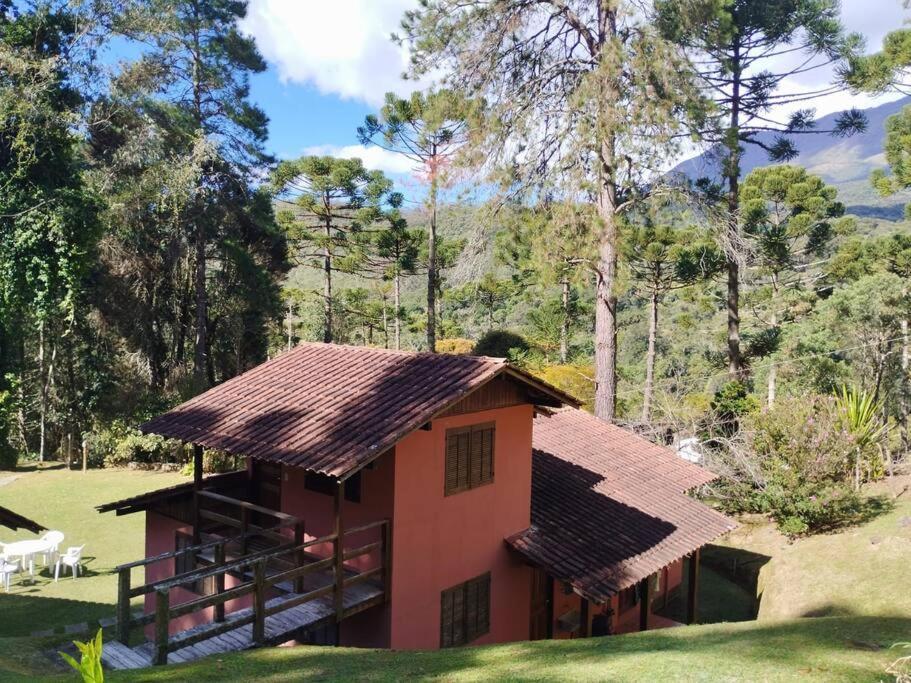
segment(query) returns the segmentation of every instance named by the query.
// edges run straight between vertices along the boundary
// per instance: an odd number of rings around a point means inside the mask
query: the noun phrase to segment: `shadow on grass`
[[[822,680],[879,680],[889,659],[888,648],[911,632],[911,618],[850,617],[837,619],[803,619],[766,625],[762,623],[686,627],[621,636],[560,641],[523,642],[491,647],[461,648],[431,652],[398,652],[321,647],[280,648],[208,658],[193,664],[112,675],[111,681],[252,680],[256,678],[338,680],[398,680],[433,677],[496,680],[584,680],[601,679],[628,680],[707,679],[798,680],[810,675]]]
[[[12,593],[0,593],[0,637],[26,637],[37,631],[56,630],[62,632],[65,626],[86,623],[90,629],[96,627],[98,619],[114,616],[116,609],[115,604],[83,601],[73,599],[50,597],[39,595],[40,589],[38,585],[23,584]],[[78,579],[74,582],[67,580],[74,584],[73,595],[78,596]]]

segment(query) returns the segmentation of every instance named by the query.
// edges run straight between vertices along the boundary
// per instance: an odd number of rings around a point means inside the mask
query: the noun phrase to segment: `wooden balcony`
[[[337,519],[336,532],[306,541],[304,520],[211,490],[196,488],[193,493],[194,545],[116,567],[119,578],[116,640],[104,644],[104,661],[110,668],[130,668],[191,660],[211,654],[286,642],[388,601],[391,560],[390,522],[384,519],[342,531]],[[133,570],[164,562],[177,562],[179,558],[194,569],[156,581],[133,586]],[[204,615],[203,623],[172,634],[172,622],[190,615]],[[136,616],[130,612],[131,599],[151,595],[154,609]],[[206,593],[177,603],[174,598],[186,588],[208,586]],[[152,641],[130,647],[138,630],[152,625],[154,634]],[[237,599],[250,605],[230,612],[226,604]],[[358,562],[370,565],[356,570],[351,561],[367,556],[373,559]]]

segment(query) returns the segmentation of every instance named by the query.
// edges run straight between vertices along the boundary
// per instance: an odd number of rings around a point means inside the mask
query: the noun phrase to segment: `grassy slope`
[[[884,681],[883,668],[901,654],[889,647],[911,634],[911,618],[848,617],[792,620],[784,622],[750,622],[687,627],[620,636],[569,641],[544,641],[418,653],[322,647],[273,648],[207,659],[187,665],[108,674],[107,681],[195,681],[256,680],[262,683],[308,679],[392,681],[420,678],[452,681],[515,680],[729,681],[738,680],[783,681]],[[0,681],[21,679],[52,671],[50,663],[40,664],[35,641],[0,639]],[[60,681],[58,675],[46,678]]]
[[[911,562],[911,489],[894,498],[894,509],[865,524],[833,534],[823,534],[790,543],[768,524],[745,525],[727,538],[725,544],[740,547],[772,558],[761,569],[759,587],[762,597],[758,616],[760,620],[813,616],[911,616],[911,590],[907,589]],[[911,484],[911,476],[906,475],[877,485],[872,491],[893,497]]]
[[[36,470],[32,468],[13,473],[15,480],[0,487],[0,505],[10,508],[52,529],[60,529],[66,536],[63,546],[85,544],[86,575],[73,582],[69,577],[55,584],[51,573],[44,569],[32,584],[14,577],[11,593],[0,593],[0,636],[26,636],[36,630],[52,629],[113,615],[116,598],[116,576],[109,573],[115,565],[142,557],[144,545],[144,514],[117,517],[111,513],[102,516],[93,509],[95,505],[178,483],[187,479],[175,473],[159,473],[124,470],[91,470],[86,473],[61,469]],[[6,542],[35,536],[23,529],[16,533],[0,526],[0,540]],[[0,478],[6,479],[11,473],[1,472]]]

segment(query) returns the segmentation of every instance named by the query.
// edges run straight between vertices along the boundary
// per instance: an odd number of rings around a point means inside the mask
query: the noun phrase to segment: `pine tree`
[[[385,103],[378,116],[368,115],[363,126],[357,129],[358,139],[365,145],[374,145],[403,155],[414,164],[414,170],[427,186],[427,206],[429,215],[427,241],[427,344],[429,352],[435,352],[436,329],[435,318],[438,270],[438,214],[440,193],[450,180],[449,173],[456,156],[467,141],[469,116],[471,109],[468,103],[451,92],[443,90],[425,93],[415,92],[407,99],[398,98],[394,93],[386,93]]]
[[[322,270],[323,342],[333,342],[333,275],[334,271],[356,272],[365,264],[370,247],[370,232],[377,229],[376,225],[387,210],[399,208],[403,197],[392,190],[392,182],[380,171],[367,171],[360,159],[342,159],[331,157],[306,156],[299,159],[281,162],[272,175],[273,191],[284,207],[278,213],[278,221],[285,231],[300,262]]]
[[[656,34],[631,3],[594,3],[584,0],[508,0],[492,3],[482,0],[426,0],[418,9],[407,12],[403,21],[403,39],[412,51],[412,74],[442,73],[445,86],[467,97],[484,99],[484,113],[474,149],[484,157],[476,161],[499,170],[498,177],[513,193],[533,188],[553,188],[569,201],[590,196],[599,216],[591,227],[599,253],[592,266],[595,277],[595,315],[596,415],[612,421],[616,408],[617,304],[616,281],[619,221],[636,203],[646,185],[654,189],[655,174],[673,152],[680,117],[696,100],[688,67],[679,59],[676,48]]]

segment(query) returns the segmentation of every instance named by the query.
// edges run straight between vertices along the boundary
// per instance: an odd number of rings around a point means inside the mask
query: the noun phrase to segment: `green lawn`
[[[144,514],[117,517],[112,513],[101,515],[93,509],[96,505],[187,480],[178,474],[127,470],[91,470],[85,473],[57,468],[25,467],[16,472],[0,472],[0,504],[53,529],[61,530],[66,537],[62,547],[85,544],[86,575],[74,581],[68,576],[55,584],[51,572],[45,569],[31,582],[22,582],[27,572],[13,579],[12,589],[8,594],[0,591],[0,636],[26,636],[34,631],[58,628],[113,615],[116,601],[116,576],[109,572],[116,565],[142,557],[144,548]],[[27,531],[13,532],[0,526],[0,540],[7,542],[36,536]]]
[[[201,660],[192,664],[108,674],[111,683],[137,681],[194,681],[255,680],[261,683],[307,679],[325,681],[388,681],[426,679],[453,681],[512,680],[733,681],[885,681],[884,668],[901,654],[889,646],[911,635],[911,618],[848,617],[791,620],[784,622],[749,622],[686,627],[619,636],[568,641],[543,641],[429,652],[397,652],[324,647],[273,648]],[[17,646],[17,640],[0,640],[0,681],[5,668],[9,680],[35,679],[35,657]],[[17,650],[13,656],[4,657],[4,650]]]

